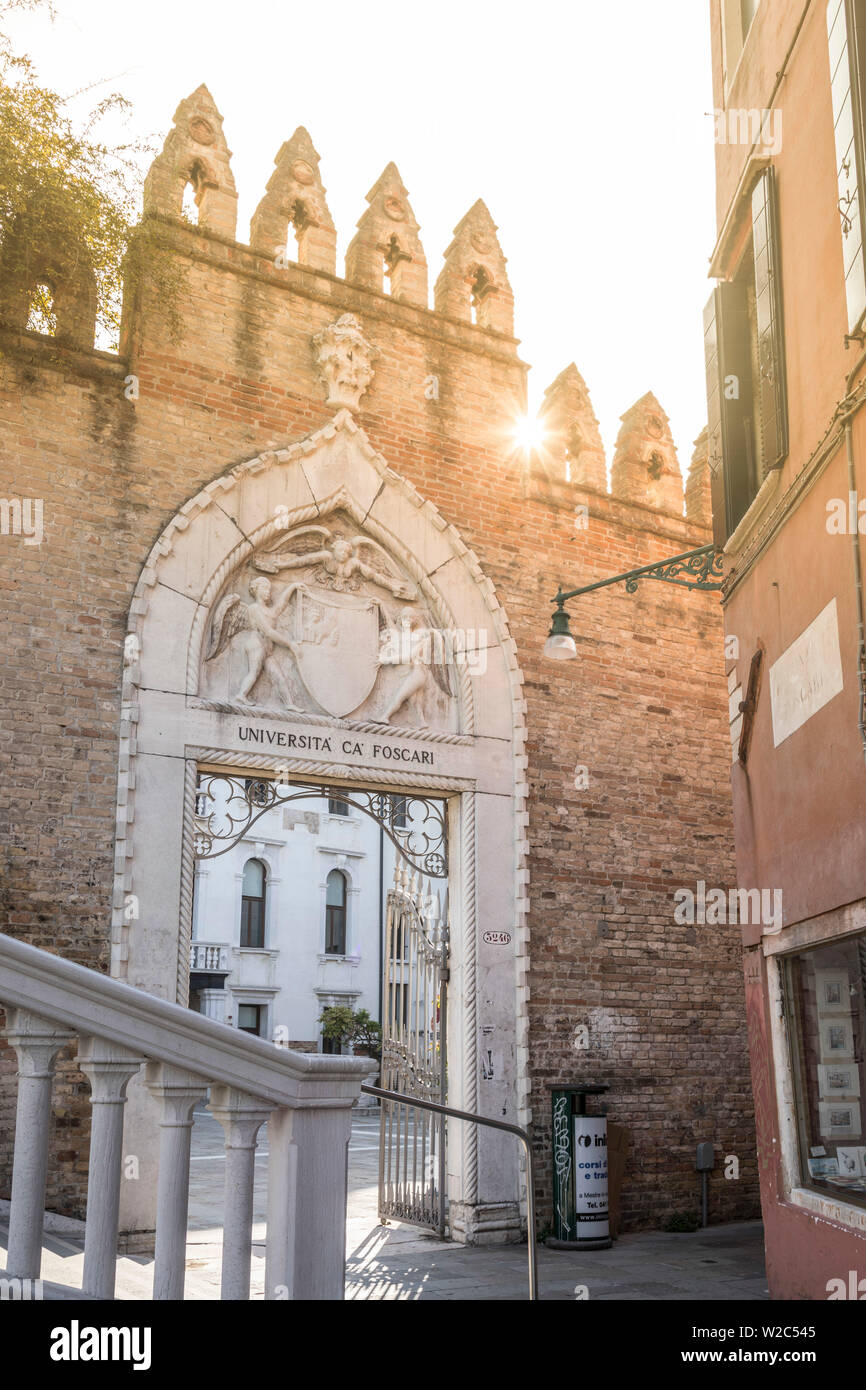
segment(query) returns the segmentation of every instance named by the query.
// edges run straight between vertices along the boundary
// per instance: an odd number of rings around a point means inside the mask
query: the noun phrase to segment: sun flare
[[[518,447],[528,451],[540,448],[545,438],[545,431],[540,421],[534,417],[524,416],[516,420],[513,430],[513,436]]]

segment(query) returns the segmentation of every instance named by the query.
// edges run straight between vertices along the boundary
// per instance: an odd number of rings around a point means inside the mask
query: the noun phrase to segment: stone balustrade
[[[183,1299],[191,1142],[194,1104],[210,1093],[209,1107],[225,1130],[226,1170],[221,1298],[245,1301],[250,1291],[254,1161],[258,1132],[268,1122],[268,1187],[265,1298],[271,1299],[337,1300],[343,1298],[347,1154],[352,1108],[370,1064],[369,1059],[293,1052],[224,1025],[0,933],[0,1003],[6,1011],[6,1035],[18,1058],[18,1095],[6,1277],[39,1279],[54,1069],[59,1051],[78,1038],[78,1064],[90,1084],[92,1117],[82,1293],[107,1300],[114,1296],[126,1088],[138,1072],[162,1105],[153,1298]]]
[[[195,941],[190,944],[190,971],[217,973],[229,973],[230,967],[228,960],[228,946],[224,944]]]

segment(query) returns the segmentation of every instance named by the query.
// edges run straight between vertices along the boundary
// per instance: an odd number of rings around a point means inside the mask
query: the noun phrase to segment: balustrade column
[[[146,1074],[146,1083],[151,1093],[161,1101],[162,1113],[159,1160],[153,1300],[182,1300],[184,1296],[185,1268],[190,1172],[190,1153],[194,1106],[207,1095],[207,1083],[200,1077],[172,1065],[150,1062]]]
[[[82,1037],[79,1047],[79,1066],[90,1082],[91,1132],[82,1292],[104,1299],[113,1299],[115,1290],[119,1207],[123,1152],[123,1124],[127,1085],[146,1060],[120,1045],[97,1037]]]
[[[212,1086],[209,1108],[223,1127],[226,1137],[225,1198],[221,1294],[222,1300],[248,1300],[250,1288],[255,1154],[258,1130],[269,1117],[269,1111],[259,1099],[228,1086]]]
[[[7,1038],[18,1057],[18,1089],[6,1276],[39,1279],[40,1271],[53,1079],[57,1054],[73,1038],[73,1034],[52,1021],[25,1009],[7,1009]]]
[[[351,1133],[352,1110],[347,1104],[333,1108],[317,1107],[275,1110],[270,1117],[268,1131],[269,1153],[266,1280],[265,1299],[335,1301],[344,1298],[348,1145]]]

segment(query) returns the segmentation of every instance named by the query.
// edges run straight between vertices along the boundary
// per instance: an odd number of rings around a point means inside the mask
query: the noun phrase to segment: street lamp
[[[722,551],[713,544],[679,554],[666,560],[652,563],[571,591],[559,590],[551,602],[556,604],[551,626],[543,651],[545,657],[560,661],[577,659],[576,643],[570,631],[570,619],[564,605],[567,601],[587,593],[619,583],[624,582],[628,593],[635,593],[642,579],[653,579],[703,591],[719,591],[723,588]]]
[[[553,615],[551,628],[544,646],[544,656],[556,661],[574,660],[577,656],[576,644],[569,627],[569,615],[560,602]]]

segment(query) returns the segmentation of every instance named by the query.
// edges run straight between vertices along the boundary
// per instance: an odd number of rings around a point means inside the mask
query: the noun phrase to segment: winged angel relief
[[[395,572],[394,563],[378,543],[362,535],[349,535],[316,525],[301,527],[268,550],[255,554],[244,576],[250,603],[237,590],[220,599],[214,612],[204,659],[208,684],[214,689],[222,686],[233,703],[256,704],[264,681],[270,685],[264,701],[291,711],[312,711],[342,718],[350,714],[384,723],[397,722],[423,726],[449,721],[452,692],[448,664],[431,658],[428,618],[416,586]],[[268,577],[285,575],[291,580],[279,594]],[[391,613],[392,601],[399,600],[398,614]]]

